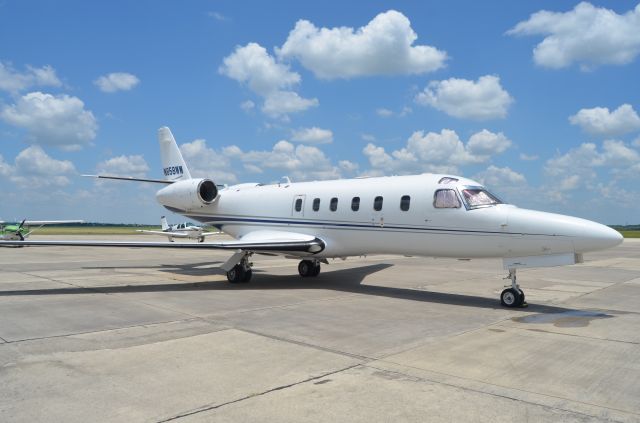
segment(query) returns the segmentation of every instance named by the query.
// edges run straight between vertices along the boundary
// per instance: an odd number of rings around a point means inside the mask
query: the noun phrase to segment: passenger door
[[[306,195],[295,195],[293,200],[292,207],[292,216],[294,217],[298,216],[299,217],[303,217],[304,215],[304,210]]]

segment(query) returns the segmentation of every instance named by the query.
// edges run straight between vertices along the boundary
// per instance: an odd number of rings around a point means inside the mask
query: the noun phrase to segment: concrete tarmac
[[[601,421],[640,422],[640,240],[626,240],[619,248],[585,255],[584,265],[517,271],[529,305],[523,309],[502,309],[498,299],[506,275],[499,260],[459,260],[378,256],[331,261],[317,278],[303,279],[297,275],[297,261],[256,255],[252,283],[232,285],[217,267],[228,258],[229,252],[55,247],[0,249],[0,422],[172,421],[197,422],[277,421],[282,422],[424,422]]]

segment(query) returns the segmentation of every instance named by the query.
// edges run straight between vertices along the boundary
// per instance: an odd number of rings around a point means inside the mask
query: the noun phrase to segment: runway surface
[[[175,421],[185,422],[300,421],[365,422],[391,421],[470,422],[555,421],[578,422],[604,421],[639,422],[640,414],[640,241],[627,239],[619,248],[585,255],[584,265],[518,271],[518,281],[527,294],[528,309],[502,309],[498,299],[506,275],[499,260],[459,260],[380,256],[331,261],[316,279],[303,279],[297,275],[297,261],[254,255],[254,275],[251,284],[230,285],[217,267],[228,258],[229,252],[80,248],[0,248],[0,422]]]

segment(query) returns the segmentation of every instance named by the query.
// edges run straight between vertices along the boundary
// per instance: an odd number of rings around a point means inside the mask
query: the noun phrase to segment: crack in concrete
[[[325,373],[321,375],[308,378],[301,381],[275,387],[262,392],[246,396],[219,404],[213,404],[207,405],[178,414],[163,420],[158,420],[157,423],[162,423],[176,420],[196,414],[221,408],[222,407],[240,402],[257,397],[266,395],[270,393],[290,388],[302,384],[340,373],[362,365],[360,364],[356,364],[340,369]]]

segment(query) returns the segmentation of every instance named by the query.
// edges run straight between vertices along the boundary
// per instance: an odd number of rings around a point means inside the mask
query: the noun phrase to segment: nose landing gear
[[[517,307],[526,307],[525,296],[524,292],[522,291],[517,283],[516,276],[516,269],[509,269],[509,275],[505,279],[511,279],[511,287],[503,290],[500,296],[501,304],[504,306],[512,308]]]

